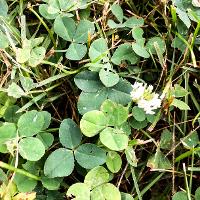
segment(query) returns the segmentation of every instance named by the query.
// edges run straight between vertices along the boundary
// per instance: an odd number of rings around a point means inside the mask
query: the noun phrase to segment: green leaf
[[[0,126],[0,144],[2,144],[9,140],[10,139],[15,138],[17,136],[17,132],[16,127],[14,123],[10,123],[4,122],[6,123],[2,123],[4,124]]]
[[[155,154],[151,156],[148,160],[147,166],[151,168],[152,169],[167,169],[171,168],[171,164],[167,157],[165,157],[165,155],[159,150],[161,149],[157,149]]]
[[[8,96],[10,96],[16,98],[16,99],[21,97],[25,95],[25,93],[20,86],[19,87],[16,83],[12,82],[11,85],[10,84],[7,90]]]
[[[42,130],[43,130],[47,129],[50,125],[51,121],[51,114],[49,112],[45,111],[41,111],[39,112],[41,116],[42,114],[44,119],[44,124]]]
[[[47,196],[45,195],[46,196],[42,196],[42,199],[47,197],[47,199],[45,200],[63,200],[63,194],[58,191],[51,191],[47,190],[46,192]],[[40,199],[38,198],[38,200],[42,200]]]
[[[8,10],[8,6],[6,0],[0,0],[0,16],[6,17],[7,15]],[[0,39],[0,41],[1,41],[1,40]],[[1,47],[0,46],[0,48],[1,48]]]
[[[8,96],[6,92],[0,91],[0,106],[3,106],[7,104],[8,103],[9,104],[8,107],[11,103],[11,105],[15,103],[17,101],[13,98]]]
[[[170,150],[172,146],[173,138],[172,139],[173,134],[167,129],[166,129],[162,131],[161,135],[160,144],[160,148],[165,149],[166,149]]]
[[[132,87],[130,83],[127,81],[123,79],[119,79],[121,80],[113,87],[108,90],[108,98],[113,101],[119,104],[126,105],[131,101],[130,92],[132,91]]]
[[[53,14],[59,13],[59,12],[61,8],[60,4],[61,2],[62,1],[50,0],[48,1],[48,5],[47,12]]]
[[[149,53],[147,52],[146,48],[137,43],[132,43],[132,47],[135,53],[141,57],[148,58],[150,57]]]
[[[98,72],[103,68],[105,67],[105,64],[99,63],[90,63],[92,62],[88,63],[84,66],[86,66],[90,67],[88,68],[89,70],[94,72]],[[106,64],[108,64],[107,62]]]
[[[61,178],[50,178],[43,176],[41,179],[42,184],[46,189],[51,190],[58,190],[60,186],[60,182],[61,183],[63,179]]]
[[[75,83],[79,89],[83,90],[85,92],[96,92],[100,89],[104,87],[100,80],[99,79],[99,74],[97,72],[93,72],[86,70],[81,72],[77,75],[76,75],[74,79]]]
[[[9,42],[5,34],[0,30],[0,39],[1,43],[0,44],[0,48],[3,49],[7,48],[9,46]],[[1,2],[3,0],[0,0],[0,5],[1,4]],[[0,16],[1,14],[1,10],[0,11]],[[1,5],[0,6],[0,10],[1,9]]]
[[[25,91],[29,91],[37,86],[36,85],[33,81],[34,80],[29,77],[26,77],[21,75],[20,78],[20,82],[24,90]]]
[[[58,15],[55,20],[54,23],[54,30],[56,34],[62,38],[67,41],[72,41],[73,39],[74,34],[76,29],[76,27],[75,23],[73,19],[65,16]]]
[[[95,29],[94,24],[91,22],[87,20],[81,20],[78,25],[77,28],[77,29],[73,38],[74,42],[79,43],[87,43],[88,39],[88,37],[92,36],[93,32],[94,34]]]
[[[109,174],[107,170],[103,167],[102,166],[98,166],[94,168],[89,171],[86,175],[84,181],[84,183],[88,185],[90,189],[92,189],[96,187],[105,183],[109,182]]]
[[[108,50],[107,43],[105,39],[104,38],[100,38],[96,40],[92,42],[92,43],[89,50],[89,56],[92,62],[100,62],[103,58],[103,60],[107,58]]]
[[[146,115],[144,111],[144,109],[137,107],[139,106],[134,106],[132,110],[133,118],[134,116],[135,120],[142,122],[143,121],[146,119]]]
[[[118,188],[114,186],[114,185],[110,183],[106,183],[106,184],[101,185],[93,189],[91,193],[91,200],[121,200],[121,195]]]
[[[182,10],[183,9],[176,8],[176,12],[181,20],[187,27],[188,28],[190,28],[191,24],[191,22],[188,16],[186,11]]]
[[[77,103],[78,110],[81,115],[83,115],[88,112],[94,110],[99,110],[102,104],[107,98],[107,91],[105,90],[100,90],[98,91],[93,93],[89,93],[81,92],[81,93],[78,100],[78,105]],[[93,101],[90,100],[92,99]]]
[[[172,103],[170,104],[180,109],[181,110],[190,110],[190,107],[184,102],[180,100],[174,98]]]
[[[19,152],[21,156],[25,159],[29,160],[30,161],[38,161],[45,153],[45,147],[41,141],[37,138],[29,137],[28,138],[24,138],[20,140],[19,145]]]
[[[110,101],[112,100],[108,100],[104,101],[101,107],[101,112],[102,110],[107,118],[109,127],[110,126],[119,126],[125,122],[127,120],[128,116],[128,109],[120,104],[115,104],[117,103]]]
[[[67,196],[70,198],[74,197],[73,198],[73,199],[80,200],[90,200],[90,189],[86,184],[82,183],[76,183],[72,185],[71,185],[68,190],[67,192]]]
[[[192,134],[183,138],[181,138],[181,141],[185,148],[190,149],[196,147],[199,142],[199,137],[197,132],[195,130]]]
[[[131,126],[131,127],[138,130],[141,129],[142,129],[147,126],[147,121],[146,120],[139,122],[141,121],[138,121],[132,117],[132,119],[131,117],[129,121]]]
[[[15,113],[19,110],[19,106],[13,105],[12,104],[9,99],[8,100],[3,107],[0,103],[0,117],[3,117],[4,118],[6,122],[9,122],[13,123],[12,122],[16,123],[19,118],[21,114],[19,113]],[[9,105],[10,104],[12,105]]]
[[[127,27],[130,28],[138,27],[139,25],[139,27],[144,25],[144,19],[142,18],[137,18],[134,16],[132,17],[131,17],[123,24]]]
[[[156,119],[156,115],[148,114],[146,114],[146,118],[148,122],[153,123]]]
[[[8,181],[8,180],[7,176],[1,168],[0,169],[0,181],[3,182],[7,183]]]
[[[126,149],[128,145],[128,136],[122,133],[118,133],[120,132],[118,130],[113,128],[107,127],[107,128],[103,130],[100,134],[100,141],[107,147],[112,150],[116,151],[120,151]]]
[[[105,128],[107,124],[107,119],[103,112],[95,110],[88,112],[85,114],[83,116],[80,122],[80,127],[83,134],[88,137],[92,137],[98,134],[101,130]]]
[[[28,62],[31,67],[35,67],[40,64],[41,64],[41,63],[45,57],[46,51],[47,50],[43,47],[35,47],[35,48],[31,50],[30,57],[28,61]]]
[[[153,37],[149,39],[146,45],[146,47],[147,51],[152,53],[153,54],[157,54],[155,46],[155,44],[156,42],[158,46],[161,53],[162,54],[164,53],[166,49],[165,42],[162,38],[158,37]]]
[[[31,38],[29,39],[31,43],[31,47],[33,48],[38,46],[44,41],[44,37],[39,37],[37,38]]]
[[[136,40],[136,44],[137,42],[140,46],[144,46],[145,40],[143,37],[144,32],[142,28],[138,27],[134,27],[132,30],[132,35],[135,40]]]
[[[127,105],[131,100],[130,93],[132,91],[132,87],[130,83],[128,81],[121,79],[119,81],[115,86],[109,88],[105,88],[101,82],[99,84],[99,80],[97,76],[95,80],[95,76],[94,78],[93,74],[91,78],[88,72],[89,80],[85,77],[87,77],[86,73],[89,71],[86,71],[84,75],[82,75],[76,79],[75,77],[75,82],[78,87],[84,91],[92,92],[94,93],[89,95],[95,99],[98,99],[97,105],[101,105],[100,104],[101,100],[105,100],[107,97],[111,100],[115,102],[123,105]],[[84,111],[85,110],[84,107],[90,107],[90,105],[85,105],[89,103],[87,103],[82,101],[83,106],[82,106]],[[95,108],[95,107],[92,106],[95,105],[95,102],[90,103],[92,108]],[[97,72],[93,72],[91,73],[95,73]],[[87,98],[83,100],[87,100]],[[98,106],[96,108],[100,108]],[[100,94],[100,98],[99,96]]]
[[[185,192],[181,191],[176,193],[175,193],[172,198],[172,200],[188,200],[187,195]]]
[[[58,15],[58,13],[49,13],[48,10],[48,5],[44,4],[41,4],[39,7],[39,12],[44,18],[49,19],[55,19]]]
[[[38,133],[36,137],[42,141],[43,145],[44,145],[46,150],[52,145],[54,140],[54,136],[50,133],[46,132],[40,132],[42,133]]]
[[[179,37],[175,37],[172,42],[171,46],[178,49],[183,53],[184,53],[186,48],[187,48],[187,46]]]
[[[99,73],[99,76],[102,83],[107,87],[111,87],[115,85],[119,82],[119,76],[118,74],[107,69],[101,69]]]
[[[16,51],[16,58],[17,62],[22,63],[24,63],[28,61],[31,55],[31,49],[27,48],[17,48]]]
[[[199,200],[200,198],[200,187],[198,187],[195,192],[195,200]]]
[[[79,8],[81,9],[86,8],[84,7],[87,2],[85,1],[87,0],[81,0],[81,1],[79,0],[75,2],[74,0],[66,0],[68,1],[64,0],[59,0],[58,2],[60,3],[58,4],[60,9],[64,11],[70,12],[68,11],[78,10]],[[47,2],[49,3],[47,4],[51,5],[51,0]],[[54,1],[56,0],[53,0]]]
[[[131,195],[127,193],[121,192],[121,200],[134,200],[132,196]]]
[[[121,124],[122,125],[115,127],[121,131],[123,131],[127,136],[131,135],[131,128],[130,124],[126,121],[125,123]]]
[[[97,166],[104,164],[106,161],[106,153],[105,151],[94,144],[86,143],[81,145],[76,149],[74,153],[76,161],[77,161],[80,166],[87,169],[91,169]]]
[[[66,52],[66,58],[68,58],[70,60],[80,60],[84,57],[87,52],[87,47],[84,45],[83,44],[71,43],[69,47]]]
[[[115,15],[115,16],[120,23],[124,22],[123,21],[123,11],[121,7],[119,7],[121,6],[117,4],[113,4],[111,7],[111,12],[112,10],[113,15]]]
[[[22,163],[22,167],[27,171],[35,175],[39,176],[40,170],[40,166],[38,165],[39,161],[38,163],[33,161],[26,161],[23,165]]]
[[[107,155],[106,162],[107,168],[113,173],[117,173],[121,168],[122,164],[122,160],[120,156],[117,152],[113,151],[109,151]]]
[[[137,63],[139,59],[138,57],[133,50],[131,44],[125,43],[126,44],[121,44],[115,51],[112,57],[111,58],[111,62],[115,64],[116,65],[120,65],[122,62],[123,61],[127,60],[128,61],[132,64],[136,64]]]
[[[19,119],[17,124],[20,137],[21,136],[26,136],[26,137],[35,135],[40,132],[43,128],[45,121],[44,122],[44,117],[41,113],[36,111],[37,110],[31,110],[33,111],[28,111],[28,112],[22,115],[21,116]]]
[[[177,84],[175,84],[174,87],[173,95],[174,94],[176,98],[180,97],[184,97],[190,93],[186,90],[186,89],[181,86]]]
[[[63,120],[60,126],[59,131],[59,138],[60,142],[64,147],[72,149],[76,147],[80,144],[82,139],[82,135],[80,130],[76,123],[71,119],[66,119],[64,120]]]
[[[110,26],[108,27],[112,29],[123,28],[125,27],[124,24],[119,23],[121,24],[119,24],[110,19],[109,19],[107,23],[108,26]]]
[[[9,153],[8,149],[6,144],[1,144],[0,142],[0,153],[4,153],[5,155],[5,153]]]
[[[14,182],[17,186],[18,191],[21,192],[29,192],[33,191],[37,184],[37,181],[26,176],[22,175],[18,173],[16,173],[14,177]]]
[[[135,154],[135,151],[132,147],[128,146],[125,150],[125,152],[126,158],[129,164],[134,167],[137,167],[137,164],[138,160]]]
[[[73,152],[64,148],[60,148],[51,153],[45,162],[44,167],[44,174],[48,177],[50,178],[61,177],[67,176],[71,174],[74,168],[74,161]]]

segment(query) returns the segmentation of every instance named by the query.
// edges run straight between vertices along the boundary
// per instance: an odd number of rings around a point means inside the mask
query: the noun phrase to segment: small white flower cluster
[[[144,110],[146,113],[147,114],[155,114],[155,110],[158,108],[160,108],[162,99],[161,96],[160,98],[158,93],[152,92],[153,90],[153,86],[151,85],[147,87],[147,84],[139,83],[140,82],[135,82],[134,85],[132,85],[133,90],[131,92],[131,94],[130,94],[133,101],[138,104],[138,107],[144,109]]]

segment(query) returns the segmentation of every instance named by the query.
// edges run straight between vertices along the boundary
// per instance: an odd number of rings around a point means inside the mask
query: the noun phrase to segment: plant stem
[[[141,200],[142,200],[142,196],[140,191],[139,188],[136,177],[134,168],[132,167],[131,166],[132,179],[133,177],[134,185],[136,190],[137,196],[138,194],[138,199]]]
[[[15,168],[14,166],[8,164],[1,161],[0,162],[0,167],[6,169],[11,170],[9,171],[13,171],[20,174],[39,181],[41,180],[40,177],[39,177],[28,172],[22,169]]]
[[[141,195],[143,196],[156,182],[160,180],[159,179],[164,175],[164,172],[160,174],[152,181],[141,191]],[[138,200],[138,197],[136,197],[135,200]]]
[[[43,25],[47,31],[53,43],[54,47],[55,50],[56,48],[56,42],[53,36],[53,33],[52,32],[44,21],[39,15],[36,11],[35,13],[35,10],[31,7],[33,6],[29,5],[27,6],[30,11],[38,18]]]

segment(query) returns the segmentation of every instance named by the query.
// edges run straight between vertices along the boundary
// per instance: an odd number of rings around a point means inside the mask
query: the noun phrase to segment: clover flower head
[[[144,83],[135,82],[134,86],[133,84],[132,86],[133,90],[131,92],[131,97],[134,102],[137,102],[143,95],[145,91],[146,85],[142,84]]]
[[[132,86],[133,89],[130,94],[133,101],[138,104],[138,107],[144,109],[144,110],[146,113],[147,114],[155,114],[155,110],[158,108],[160,108],[162,100],[157,93],[153,92],[153,86],[151,85],[150,84],[147,88],[147,84],[146,84],[135,82]]]

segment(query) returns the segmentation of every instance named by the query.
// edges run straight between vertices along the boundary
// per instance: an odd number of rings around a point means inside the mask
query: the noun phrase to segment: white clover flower
[[[143,83],[135,82],[134,86],[133,84],[132,86],[133,90],[131,92],[131,97],[134,102],[137,102],[143,95],[145,91],[146,85],[143,85]]]
[[[161,99],[159,99],[158,94],[155,94],[154,92],[153,97],[152,99],[148,99],[148,100],[143,98],[138,101],[137,104],[138,102],[138,107],[143,108],[147,115],[148,114],[155,114],[155,111],[153,110],[157,110],[155,109],[160,108],[161,104]]]
[[[153,91],[153,86],[151,85],[147,87],[147,84],[145,84],[136,82],[134,83],[136,84],[132,85],[133,89],[130,94],[133,101],[137,103],[139,108],[143,108],[147,115],[148,114],[155,114],[155,110],[158,108],[160,108],[162,99],[158,96],[160,95],[151,91]]]

